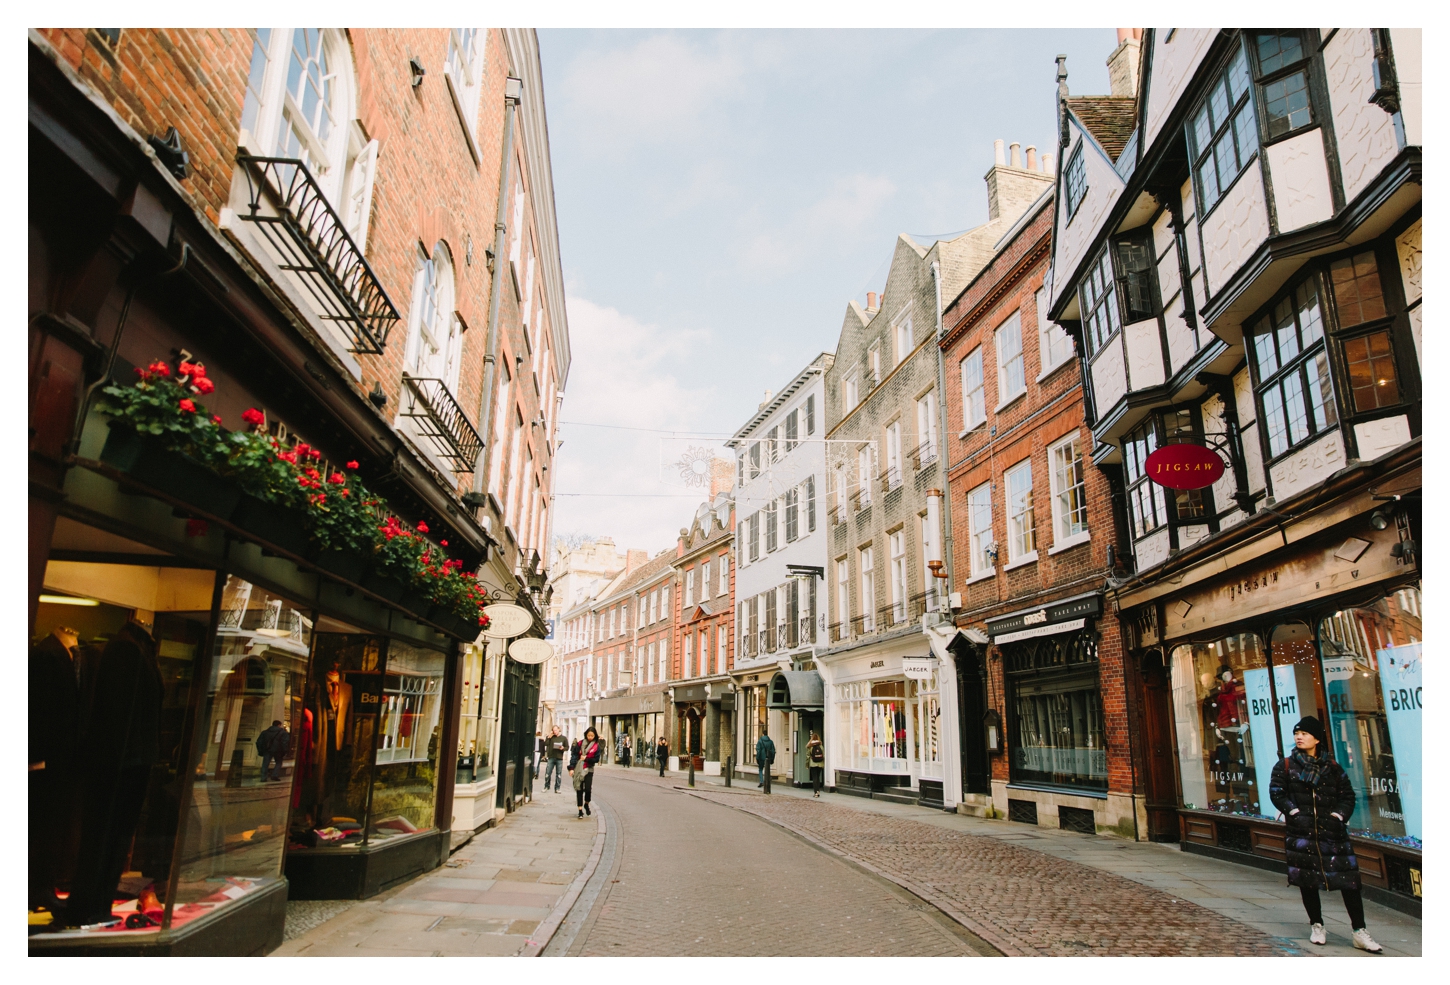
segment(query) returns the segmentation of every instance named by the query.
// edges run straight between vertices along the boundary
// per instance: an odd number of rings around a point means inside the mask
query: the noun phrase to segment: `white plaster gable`
[[[1219,29],[1159,28],[1153,31],[1153,50],[1149,73],[1146,110],[1144,114],[1144,133],[1141,139],[1141,147],[1149,148],[1172,110],[1183,97],[1188,84],[1218,33]],[[1168,39],[1171,29],[1172,39]]]
[[[1063,279],[1054,278],[1051,306],[1055,307],[1063,293],[1074,288],[1076,284],[1066,279],[1093,248],[1099,239],[1102,223],[1123,190],[1124,184],[1106,153],[1086,132],[1075,117],[1070,117],[1070,143],[1062,158],[1064,169],[1071,162],[1081,145],[1088,188],[1075,213],[1069,217],[1066,210],[1065,177],[1059,186],[1061,197],[1055,218],[1052,267]]]

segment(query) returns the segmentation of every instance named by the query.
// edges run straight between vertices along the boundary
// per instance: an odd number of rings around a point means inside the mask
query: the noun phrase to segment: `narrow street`
[[[578,820],[569,787],[556,795],[535,784],[535,799],[455,852],[448,866],[301,930],[309,905],[291,903],[288,940],[276,956],[463,956],[467,955],[618,956],[996,956],[1178,955],[1183,956],[1368,956],[1352,947],[1342,908],[1326,904],[1329,943],[1310,948],[1298,916],[1298,893],[1278,874],[1183,854],[1176,847],[1086,836],[835,794],[814,801],[806,791],[778,785],[768,798],[746,780],[726,789],[717,777],[699,777],[693,791],[682,774],[604,767],[597,776],[593,816]],[[1370,902],[1366,908],[1388,955],[1417,956],[1422,952],[1420,921]]]

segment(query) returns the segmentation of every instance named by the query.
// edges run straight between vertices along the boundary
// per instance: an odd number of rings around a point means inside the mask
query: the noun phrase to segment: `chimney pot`
[[[1038,165],[1036,149],[1035,145],[1029,145],[1026,149],[1026,169],[1029,171],[1038,171]]]
[[[875,292],[870,292],[868,291],[866,296],[867,298],[866,306],[867,310],[875,310],[877,307],[877,296]]]
[[[1004,146],[1004,142],[1001,138],[994,141],[994,157],[996,166],[1006,166],[1006,161]]]
[[[1129,38],[1133,36],[1133,28],[1117,28],[1117,41],[1120,44]]]
[[[1046,174],[1054,174],[1054,155],[1050,153],[1042,155],[1042,171]]]
[[[1022,164],[1021,147],[1020,142],[1013,141],[1010,145],[1010,166],[1015,169],[1022,170]]]

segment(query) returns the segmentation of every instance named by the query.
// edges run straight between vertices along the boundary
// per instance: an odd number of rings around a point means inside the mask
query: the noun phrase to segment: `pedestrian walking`
[[[261,781],[281,781],[280,770],[283,758],[290,748],[291,738],[290,734],[282,725],[281,720],[274,720],[270,727],[260,733],[256,739],[255,746],[262,759]],[[269,773],[269,761],[272,766]]]
[[[1294,726],[1295,751],[1274,766],[1270,780],[1270,798],[1286,820],[1285,848],[1289,885],[1298,886],[1310,923],[1310,943],[1323,946],[1327,941],[1320,901],[1320,890],[1340,890],[1351,922],[1353,946],[1377,954],[1383,950],[1367,931],[1357,862],[1346,824],[1355,807],[1355,792],[1344,768],[1328,756],[1326,732],[1317,717],[1307,715]]]
[[[663,735],[658,738],[655,748],[655,754],[659,770],[659,776],[663,777],[665,772],[669,756],[669,747],[666,739]]]
[[[631,767],[631,760],[632,746],[630,737],[626,734],[622,740],[622,744],[621,759],[623,767],[627,769]]]
[[[767,771],[773,763],[775,756],[775,745],[764,728],[756,744],[755,753],[758,769],[758,787],[763,787]]]
[[[824,770],[824,750],[822,741],[818,733],[812,729],[807,746],[807,758],[813,791],[813,797],[819,798],[823,786]]]
[[[603,752],[596,730],[591,726],[585,732],[583,739],[576,743],[571,755],[569,770],[573,779],[579,818],[591,813],[590,806],[594,768]]]
[[[563,769],[563,757],[569,746],[567,739],[563,736],[559,727],[555,725],[545,743],[545,754],[547,762],[543,785],[545,790],[549,790],[551,777],[553,781],[553,789],[556,794],[561,792]]]

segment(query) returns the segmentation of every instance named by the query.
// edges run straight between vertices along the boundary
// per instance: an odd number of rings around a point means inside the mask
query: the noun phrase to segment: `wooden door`
[[[1161,655],[1156,652],[1145,656],[1142,677],[1143,703],[1143,737],[1146,772],[1145,787],[1149,840],[1171,842],[1180,840],[1177,813],[1178,801],[1173,757],[1174,752],[1169,676]]]

